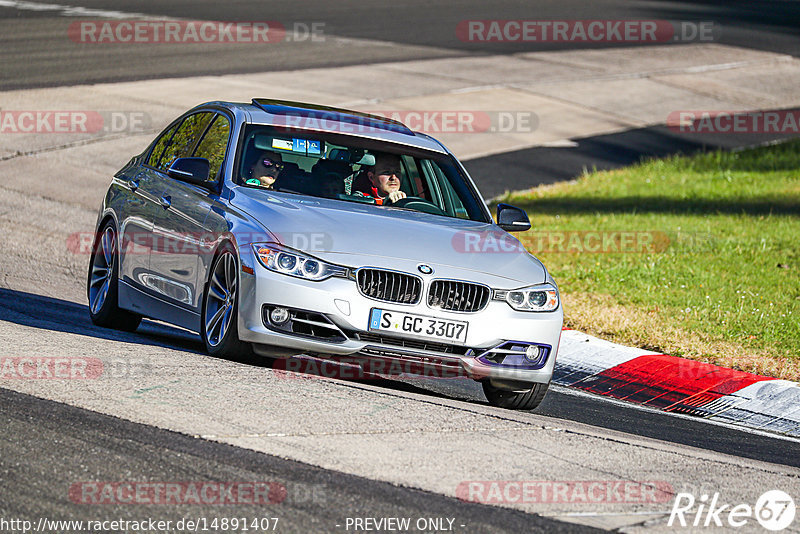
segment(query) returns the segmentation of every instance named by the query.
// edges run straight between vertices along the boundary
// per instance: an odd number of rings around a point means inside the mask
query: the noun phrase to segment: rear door
[[[124,210],[120,210],[119,216],[120,234],[122,238],[120,250],[120,279],[126,283],[140,289],[145,288],[148,274],[154,221],[158,213],[158,200],[163,186],[159,177],[154,174],[153,170],[169,145],[181,122],[177,121],[160,135],[153,144],[153,148],[141,164],[122,177],[127,197]]]
[[[212,206],[218,201],[218,195],[206,188],[170,177],[163,173],[162,180],[164,186],[159,198],[160,208],[155,220],[154,233],[158,241],[150,257],[150,269],[153,279],[152,288],[160,293],[161,297],[171,303],[188,309],[199,314],[201,304],[200,299],[210,248],[215,240],[206,227],[206,219]],[[182,148],[174,157],[202,157],[208,159],[210,164],[209,183],[216,183],[221,177],[221,170],[230,136],[231,121],[225,114],[213,112],[201,112],[186,119],[191,121],[183,133]]]

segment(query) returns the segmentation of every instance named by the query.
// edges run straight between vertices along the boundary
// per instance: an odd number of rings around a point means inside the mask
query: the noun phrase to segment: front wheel
[[[89,304],[90,318],[95,325],[110,328],[132,332],[139,326],[142,316],[118,307],[118,291],[119,259],[117,233],[113,221],[108,221],[104,226],[93,248],[88,272],[87,289]]]
[[[491,405],[498,407],[509,409],[530,411],[535,409],[540,405],[546,394],[550,383],[532,383],[530,390],[520,391],[513,391],[499,388],[492,385],[486,380],[482,384],[485,395]]]
[[[207,350],[212,355],[235,360],[245,359],[251,355],[252,349],[249,344],[240,341],[238,334],[238,263],[233,249],[229,246],[225,246],[214,260],[206,286],[203,298],[201,329],[201,334]]]

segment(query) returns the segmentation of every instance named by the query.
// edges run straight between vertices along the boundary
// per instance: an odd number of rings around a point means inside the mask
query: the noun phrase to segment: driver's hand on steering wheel
[[[399,191],[394,191],[388,194],[389,195],[385,198],[391,203],[393,203],[398,201],[399,200],[407,197],[406,193],[402,191],[398,190]]]

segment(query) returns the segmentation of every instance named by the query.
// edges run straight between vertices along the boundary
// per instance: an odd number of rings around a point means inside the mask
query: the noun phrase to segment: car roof
[[[249,118],[248,122],[256,124],[288,126],[297,129],[343,134],[400,144],[444,154],[450,153],[439,141],[425,134],[413,131],[401,122],[387,118],[357,111],[306,103],[274,99],[254,98],[251,103],[224,102],[220,101],[207,103],[203,106],[215,105],[245,112]]]

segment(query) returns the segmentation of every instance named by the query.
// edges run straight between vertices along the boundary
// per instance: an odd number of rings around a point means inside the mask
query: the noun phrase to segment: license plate
[[[398,333],[435,340],[449,342],[466,343],[468,322],[447,320],[426,316],[395,311],[373,308],[370,313],[369,330]]]

